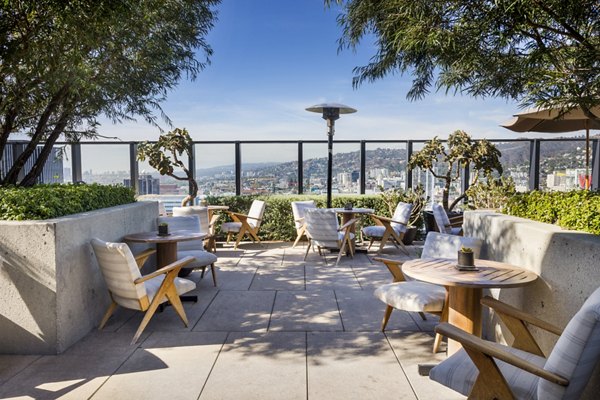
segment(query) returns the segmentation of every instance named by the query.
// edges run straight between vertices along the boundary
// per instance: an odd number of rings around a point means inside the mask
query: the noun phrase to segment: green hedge
[[[509,199],[503,210],[507,214],[552,224],[556,224],[566,229],[583,231],[595,234],[600,234],[600,193],[582,190],[567,192],[546,192],[534,191],[516,194]]]
[[[317,207],[326,208],[326,197],[321,195],[273,195],[271,196],[228,196],[218,197],[208,196],[206,200],[210,205],[227,205],[231,211],[247,214],[254,199],[266,201],[265,211],[259,234],[260,240],[270,240],[293,241],[296,237],[296,233],[291,206],[291,201],[315,200]],[[358,208],[373,208],[378,215],[388,215],[389,211],[381,196],[373,195],[338,195],[332,198],[332,206],[336,208],[344,206],[348,201]],[[369,225],[373,223],[368,216],[363,216],[360,223]],[[220,222],[230,221],[229,217],[220,218]]]
[[[29,188],[11,187],[0,187],[0,220],[41,220],[55,218],[68,215],[135,202],[135,194],[132,189],[117,185],[81,184],[53,184],[49,185],[37,185]]]

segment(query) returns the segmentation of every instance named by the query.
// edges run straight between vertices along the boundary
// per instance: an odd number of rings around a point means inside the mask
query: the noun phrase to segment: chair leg
[[[389,321],[391,314],[394,309],[392,306],[388,305],[387,305],[382,322],[381,331],[383,332],[385,329]]]
[[[308,255],[309,251],[311,247],[311,242],[309,239],[306,251],[304,258],[304,262],[305,261]]]
[[[297,237],[292,247],[293,248],[295,248],[298,243],[303,235],[304,234],[300,233],[297,236]]]
[[[228,245],[231,239],[231,232],[228,232],[227,235],[226,242]]]
[[[117,302],[112,301],[104,315],[102,319],[98,328],[99,330],[103,329],[103,328],[115,310],[118,306]]]
[[[340,260],[342,255],[346,250],[347,245],[345,237],[342,241],[341,247],[340,247],[335,266],[337,266]]]
[[[448,296],[449,298],[448,290],[446,290],[446,294],[444,303],[440,317],[440,323],[447,322],[448,322],[448,312],[449,314],[448,305]],[[437,353],[442,340],[442,336],[438,333],[436,333],[433,346],[433,353]]]
[[[178,294],[174,285],[171,285],[171,287],[165,294],[165,295],[180,318],[186,327],[188,326],[188,320],[180,298]]]
[[[383,235],[380,242],[380,247],[378,251],[377,250],[377,254],[380,254],[384,248],[390,236],[390,232],[387,230],[386,230]]]
[[[238,233],[236,241],[234,247],[234,249],[237,249],[239,244],[240,243],[242,239],[245,234],[245,231],[243,227],[242,227]]]
[[[371,246],[373,245],[374,239],[373,237],[370,237],[368,249],[367,247],[367,251],[370,250]]]
[[[216,287],[217,285],[216,271],[214,263],[212,264],[211,265],[211,270],[213,281],[214,286]]]
[[[418,312],[418,313],[424,322],[425,321],[427,320],[427,319],[425,314],[423,313],[425,312]]]

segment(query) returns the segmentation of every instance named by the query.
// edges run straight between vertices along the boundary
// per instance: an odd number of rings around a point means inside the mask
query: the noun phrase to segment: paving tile
[[[32,363],[38,359],[43,356],[35,355],[4,355],[0,354],[0,386],[17,374],[26,368]]]
[[[296,265],[283,265],[285,266],[269,267],[262,267],[258,268],[249,290],[305,290],[305,273],[303,265],[299,267]]]
[[[312,265],[306,265],[306,289],[310,291],[322,290],[345,289],[359,289],[361,288],[352,268],[339,265],[337,266],[329,265],[327,266],[310,264]]]
[[[248,290],[258,267],[256,266],[252,266],[236,264],[236,265],[227,266],[219,265],[217,275],[217,286],[219,290]],[[208,278],[212,280],[212,276]]]
[[[220,291],[214,299],[204,314],[193,328],[193,331],[246,331],[267,330],[275,296],[275,291]]]
[[[324,291],[315,292],[304,292],[282,291],[277,292],[269,329],[271,331],[339,331],[343,330],[335,296],[333,291]]]
[[[367,331],[376,332],[380,331],[382,319],[386,308],[385,304],[376,298],[371,290],[335,290],[335,293],[340,311],[345,332],[346,331]],[[386,330],[417,331],[422,330],[408,312],[399,310],[394,310],[387,325]],[[429,331],[433,331],[432,327]]]
[[[312,400],[325,399],[329,400],[342,399],[364,399],[368,398],[391,399],[417,399],[385,336],[379,333],[321,332],[308,334],[308,361],[308,399]]]
[[[291,400],[299,399],[306,400],[306,340],[305,333],[295,332],[270,332],[263,334],[235,333],[230,335],[220,354],[201,395],[199,400],[226,399],[265,400],[273,399],[278,400],[282,399]]]
[[[192,291],[185,295],[194,295],[198,296],[198,303],[188,302],[182,302],[188,321],[188,326],[186,327],[181,319],[172,307],[166,306],[162,312],[157,311],[154,315],[145,329],[146,332],[163,331],[190,331],[200,318],[219,291],[212,286],[212,277],[210,286]],[[131,332],[131,336],[137,330],[145,314],[144,312],[136,312],[134,316],[118,329],[118,332]]]
[[[418,373],[418,364],[425,363],[438,363],[442,361],[446,358],[445,352],[440,352],[436,354],[432,354],[433,338],[433,334],[420,333],[385,332],[389,341],[419,399],[445,399],[449,400],[458,399],[464,399],[465,397],[455,391],[451,390],[436,382],[431,380],[426,376],[420,376]]]
[[[197,399],[210,373],[212,367],[226,339],[227,333],[223,332],[178,332],[172,333],[158,332],[152,334],[134,354],[111,376],[93,396],[92,400],[135,399],[145,400],[173,398],[182,399]]]
[[[99,333],[95,331],[79,342],[62,355],[54,356],[42,356],[0,387],[0,398],[67,399],[87,399],[102,385],[137,348],[136,344],[130,346],[131,336],[117,333]]]

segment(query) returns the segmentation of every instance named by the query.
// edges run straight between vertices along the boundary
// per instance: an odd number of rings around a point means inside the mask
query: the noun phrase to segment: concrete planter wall
[[[494,297],[520,308],[560,327],[564,327],[592,292],[600,286],[600,236],[581,232],[564,230],[556,226],[487,211],[473,211],[465,213],[464,231],[466,236],[473,236],[484,240],[483,257],[520,266],[536,273],[541,277],[533,284],[519,289],[491,290]],[[488,318],[484,328],[484,335],[492,340],[512,342],[512,338],[495,318]],[[557,337],[540,330],[534,330],[534,335],[539,341],[542,349],[547,356],[554,346]],[[591,394],[600,392],[600,368],[597,368],[587,389],[585,398],[596,398]]]
[[[158,203],[141,202],[43,221],[0,221],[0,354],[54,354],[61,353],[96,327],[109,303],[109,296],[89,243],[91,238],[96,237],[109,241],[120,241],[124,235],[153,229],[158,211]]]

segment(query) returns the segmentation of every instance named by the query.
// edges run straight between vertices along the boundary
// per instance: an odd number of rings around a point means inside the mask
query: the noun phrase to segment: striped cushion
[[[434,232],[429,232],[426,238],[421,258],[449,258],[456,259],[458,250],[463,246],[468,247],[473,249],[474,255],[475,258],[479,258],[483,242],[479,239],[465,236],[458,236]]]
[[[385,227],[380,225],[375,225],[373,226],[368,226],[363,228],[362,231],[365,236],[377,238],[382,238],[384,234],[385,230]],[[403,229],[400,229],[401,225],[396,226],[398,227],[393,227],[394,230],[399,236]]]
[[[600,358],[600,300],[600,288],[597,288],[592,294],[568,324],[558,340],[547,361],[544,368],[568,379],[570,382],[567,388],[542,380],[539,382],[538,393],[538,399],[575,399],[579,398]]]
[[[237,222],[226,222],[221,224],[221,231],[226,233],[233,232],[239,232],[241,228],[242,224],[243,223]]]
[[[478,375],[478,371],[465,351],[461,349],[453,355],[439,364],[430,371],[429,378],[462,394],[468,396],[471,389]],[[524,371],[511,365],[495,359],[496,362],[503,375],[506,379],[513,393],[517,399],[537,399],[536,394],[539,377]],[[489,342],[492,345],[503,349],[540,367],[543,367],[546,360],[542,357],[538,356],[516,349],[495,343]]]
[[[151,302],[158,291],[160,287],[166,276],[167,275],[160,275],[145,282],[149,302]],[[174,281],[178,295],[182,295],[196,288],[196,284],[192,281],[187,279],[176,277]],[[160,302],[162,303],[168,300],[166,297]]]
[[[374,291],[374,295],[383,302],[397,309],[415,312],[441,312],[443,307],[446,291],[444,287],[424,282],[416,281],[410,281],[406,282],[399,282],[382,285]]]
[[[436,223],[440,232],[443,233],[452,234],[452,231],[450,227],[450,222],[446,212],[441,204],[433,204],[432,209],[435,220]]]

